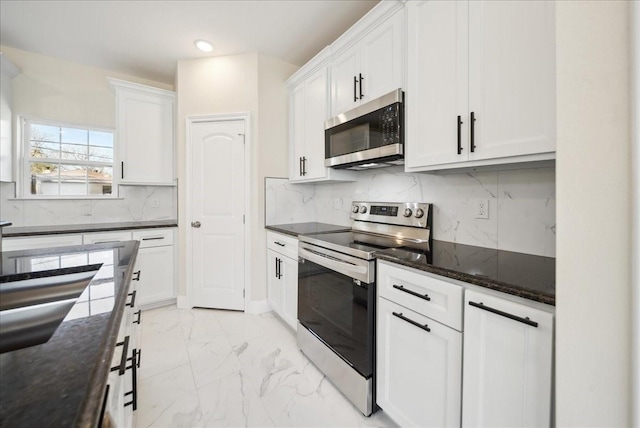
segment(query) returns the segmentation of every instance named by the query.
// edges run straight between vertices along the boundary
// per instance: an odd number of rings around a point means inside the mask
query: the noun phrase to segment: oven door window
[[[373,284],[356,285],[353,279],[312,262],[301,259],[299,266],[298,291],[298,317],[301,324],[319,337],[363,376],[368,377],[373,374],[373,350],[374,298],[375,288]]]

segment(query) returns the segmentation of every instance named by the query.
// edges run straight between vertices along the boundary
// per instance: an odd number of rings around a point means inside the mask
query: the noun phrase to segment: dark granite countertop
[[[306,222],[304,223],[299,223],[276,225],[269,225],[265,226],[266,229],[271,230],[296,237],[299,235],[323,233],[327,233],[352,230],[350,226],[343,226],[314,222]]]
[[[34,346],[0,354],[0,426],[13,427],[57,426],[62,427],[87,427],[96,426],[102,406],[103,398],[120,323],[123,314],[132,272],[139,245],[138,240],[125,242],[6,252],[2,252],[1,275],[35,277],[40,272],[55,269],[63,271],[72,267],[98,263],[103,264],[85,290],[48,342]]]
[[[555,305],[555,258],[545,257],[440,241],[433,241],[433,247],[430,254],[415,251],[408,249],[392,249],[376,252],[376,259],[385,260],[439,275],[551,305]]]
[[[6,238],[57,234],[80,233],[102,232],[124,230],[173,227],[178,227],[177,220],[168,220],[164,221],[151,221],[129,222],[102,223],[88,224],[64,225],[38,226],[24,226],[18,227],[12,226],[4,228],[3,235]]]

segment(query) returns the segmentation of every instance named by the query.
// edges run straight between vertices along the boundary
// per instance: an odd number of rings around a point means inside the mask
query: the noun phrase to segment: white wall
[[[2,52],[23,72],[12,81],[12,93],[14,122],[17,115],[42,119],[57,120],[69,123],[115,128],[115,93],[108,83],[107,76],[170,90],[172,86],[91,67],[39,54],[1,46]],[[176,188],[147,186],[135,187],[121,186],[118,200],[63,200],[55,201],[17,200],[14,182],[2,182],[0,186],[0,219],[12,221],[15,226],[23,226],[73,224],[177,219]],[[158,201],[158,207],[153,207],[154,201]]]
[[[630,120],[629,29],[630,1],[560,1],[556,6],[557,56],[557,210],[556,381],[556,425],[563,427],[630,427],[631,365],[630,201]]]
[[[389,202],[429,202],[434,204],[433,238],[439,240],[551,257],[555,257],[555,172],[553,168],[544,168],[435,175],[431,174],[409,174],[402,172],[402,166],[359,172],[357,182],[333,184],[288,184],[286,180],[269,180],[267,188],[267,211],[269,224],[277,224],[314,221],[343,225],[351,225],[350,212],[351,202],[355,200]],[[489,200],[489,219],[475,219],[475,204],[478,199]]]
[[[251,277],[245,279],[249,290],[248,301],[258,301],[266,298],[266,260],[263,199],[264,200],[263,178],[265,174],[286,174],[287,128],[287,98],[284,82],[298,67],[257,53],[247,54],[179,61],[176,82],[178,106],[178,167],[180,203],[180,217],[186,220],[180,225],[180,272],[178,296],[186,296],[186,231],[191,219],[185,218],[187,201],[185,184],[186,146],[185,124],[187,116],[242,112],[250,112],[252,125],[251,182],[252,201],[248,218],[248,230],[252,237],[252,264]]]
[[[633,195],[632,220],[632,249],[631,253],[632,281],[632,291],[633,295],[632,306],[633,323],[632,328],[632,371],[633,375],[632,410],[633,417],[632,426],[640,427],[640,2],[635,1],[632,5],[632,13],[630,17],[633,35],[632,40],[632,78],[633,96],[631,113],[632,123],[632,191]]]

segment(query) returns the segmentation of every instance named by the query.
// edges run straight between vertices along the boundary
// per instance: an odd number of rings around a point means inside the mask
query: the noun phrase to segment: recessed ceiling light
[[[204,52],[211,52],[213,49],[213,45],[209,42],[201,39],[194,41],[195,46],[200,50]]]

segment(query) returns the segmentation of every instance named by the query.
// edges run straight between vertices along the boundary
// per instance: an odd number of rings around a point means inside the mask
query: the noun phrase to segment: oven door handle
[[[361,279],[359,277],[367,274],[368,268],[365,266],[358,266],[348,262],[340,261],[332,257],[301,247],[299,249],[299,255],[303,258],[324,267],[337,271],[353,278]]]

